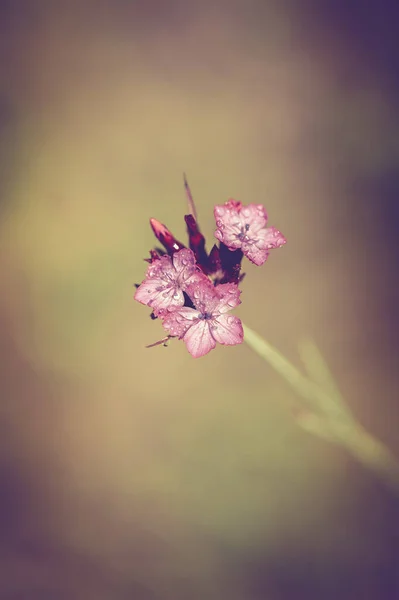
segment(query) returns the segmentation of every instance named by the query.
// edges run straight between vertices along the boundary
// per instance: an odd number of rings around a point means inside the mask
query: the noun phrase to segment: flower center
[[[208,320],[212,319],[212,313],[206,312],[202,313],[201,313],[198,318],[202,320]]]
[[[247,233],[249,230],[250,226],[249,224],[245,224],[245,225],[241,227],[241,231],[237,234],[236,235],[237,239],[238,239],[241,241],[247,241],[250,239]]]

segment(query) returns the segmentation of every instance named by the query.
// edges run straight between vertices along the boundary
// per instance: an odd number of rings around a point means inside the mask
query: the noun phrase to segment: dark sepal
[[[157,260],[166,253],[161,249],[159,248],[155,248],[150,250],[150,258],[143,260],[151,264],[152,263],[156,260]]]
[[[195,308],[194,304],[193,303],[186,292],[183,292],[184,300],[184,306],[186,307]]]
[[[185,222],[186,222],[189,239],[189,247],[193,252],[196,258],[197,263],[205,274],[209,274],[209,259],[207,253],[205,249],[205,239],[200,231],[196,221],[192,214],[184,215]]]
[[[223,272],[223,277],[219,283],[238,283],[240,279],[240,275],[241,263],[243,256],[243,252],[239,249],[231,251],[222,243],[220,243],[219,254],[220,252],[221,269]]]
[[[220,252],[219,248],[215,243],[210,252],[208,261],[209,269],[209,273],[215,273],[221,270],[222,268],[220,257]]]

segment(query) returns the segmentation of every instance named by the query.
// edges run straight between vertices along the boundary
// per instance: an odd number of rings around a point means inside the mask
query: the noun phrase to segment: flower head
[[[235,345],[243,342],[243,328],[239,318],[227,314],[231,309],[236,307],[240,302],[240,291],[235,283],[221,284],[215,287],[205,279],[191,284],[187,287],[187,294],[193,304],[193,308],[185,306],[169,311],[161,311],[159,315],[165,329],[172,336],[183,340],[192,357],[199,358],[215,348],[217,342],[224,345]]]
[[[201,276],[199,269],[196,265],[194,253],[188,249],[184,248],[172,254],[172,257],[165,255],[157,259],[148,267],[145,279],[137,289],[134,298],[141,303],[150,306],[156,313],[158,310],[176,307],[180,307],[184,305],[184,292],[190,283],[198,280]]]
[[[243,342],[243,329],[240,319],[228,313],[241,303],[239,285],[245,275],[240,273],[243,255],[259,266],[266,261],[270,249],[283,245],[286,241],[283,235],[274,227],[266,228],[267,216],[263,206],[252,204],[245,206],[235,200],[216,206],[214,210],[217,226],[215,236],[220,244],[214,244],[209,253],[206,249],[206,241],[198,225],[196,209],[187,181],[184,177],[189,213],[184,216],[188,234],[188,248],[178,241],[168,228],[155,218],[150,219],[150,224],[157,239],[163,246],[165,250],[158,248],[150,250],[150,258],[145,259],[149,264],[144,281],[136,287],[135,300],[152,308],[151,319],[160,319],[168,335],[159,341],[147,346],[166,345],[170,338],[182,339],[191,355],[197,358],[209,353],[219,343],[225,345],[235,345]]]
[[[266,227],[267,221],[267,215],[263,206],[252,204],[245,206],[240,202],[230,199],[226,204],[215,206],[214,212],[217,228],[215,232],[215,237],[232,251],[240,249],[243,253],[250,261],[259,266],[265,262],[269,254],[270,249],[279,247],[286,243],[286,240],[279,230],[273,227]]]

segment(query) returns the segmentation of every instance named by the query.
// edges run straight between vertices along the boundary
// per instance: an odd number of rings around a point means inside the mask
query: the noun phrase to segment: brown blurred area
[[[342,391],[361,422],[399,454],[398,370],[396,261],[390,215],[376,182],[399,167],[397,99],[388,76],[363,52],[359,31],[337,27],[314,3],[265,1],[200,3],[188,2],[44,2],[1,2],[0,156],[1,160],[0,355],[1,374],[0,511],[0,600],[148,600],[186,600],[395,599],[399,593],[395,564],[399,546],[396,501],[341,451],[300,431],[290,413],[299,400],[278,376],[245,346],[218,348],[205,358],[193,360],[181,344],[144,349],[163,334],[159,323],[150,321],[147,309],[133,301],[134,283],[142,281],[147,253],[154,243],[147,219],[153,216],[169,226],[179,239],[185,240],[182,171],[187,173],[209,248],[213,232],[213,206],[230,198],[265,204],[271,221],[289,240],[260,270],[247,263],[239,317],[298,363],[297,343],[305,334],[315,338],[332,367]]]

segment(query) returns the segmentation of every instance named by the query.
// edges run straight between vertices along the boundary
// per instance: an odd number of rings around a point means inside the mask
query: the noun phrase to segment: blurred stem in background
[[[399,495],[399,463],[384,444],[367,432],[356,420],[338,389],[325,361],[314,343],[308,340],[299,346],[300,354],[308,375],[304,375],[294,366],[276,349],[260,336],[244,324],[244,340],[250,348],[273,367],[291,386],[304,401],[304,407],[296,415],[298,424],[306,431],[343,447],[354,457],[383,480],[395,493]]]

